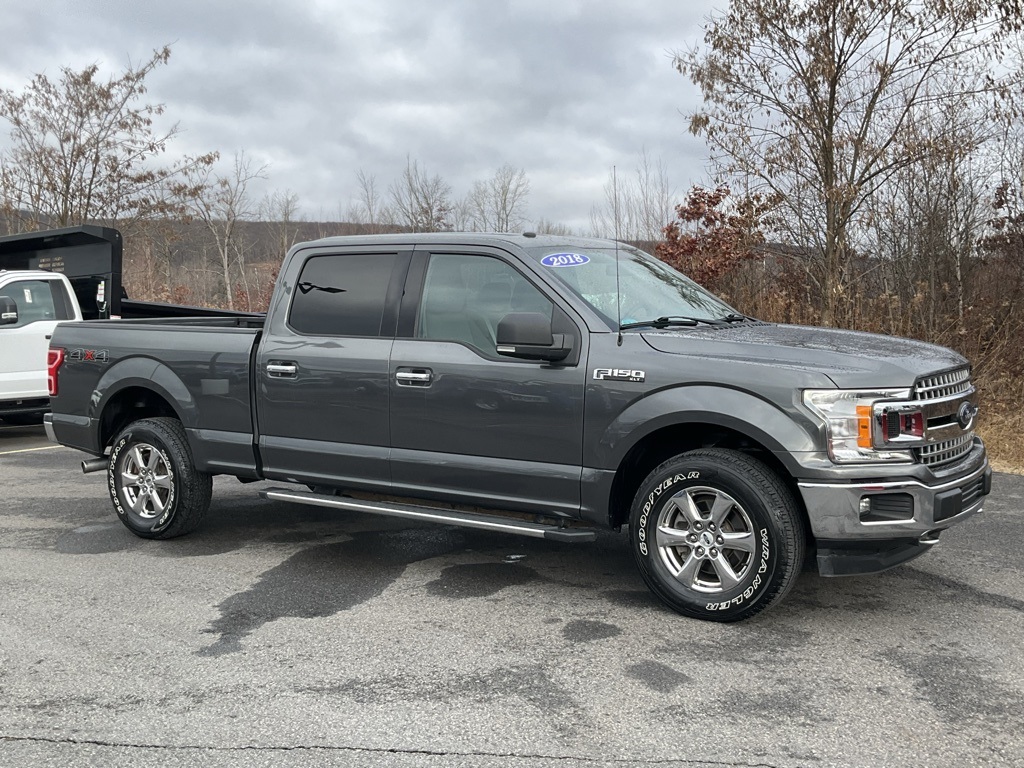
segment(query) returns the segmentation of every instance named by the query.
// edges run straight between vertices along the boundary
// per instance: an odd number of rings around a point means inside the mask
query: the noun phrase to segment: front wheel
[[[790,491],[768,467],[744,453],[721,449],[702,449],[683,454],[660,465],[648,476],[633,501],[630,518],[631,548],[644,580],[655,595],[673,610],[693,618],[727,622],[749,618],[782,598],[792,587],[803,563],[805,540],[802,518]]]
[[[160,417],[140,420],[127,426],[115,440],[108,464],[108,489],[118,517],[127,528],[141,538],[166,539],[186,534],[198,526],[209,506],[212,493],[212,476],[195,469],[183,426],[176,419]]]

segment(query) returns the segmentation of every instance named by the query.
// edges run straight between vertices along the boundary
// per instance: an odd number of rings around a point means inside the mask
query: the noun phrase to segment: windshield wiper
[[[707,319],[682,316],[663,316],[656,319],[626,323],[620,325],[620,330],[630,329],[644,327],[652,327],[658,329],[677,326],[695,326],[701,323],[713,325],[719,324],[719,321]]]
[[[755,318],[734,312],[726,315],[719,320],[727,323],[740,322],[757,322]]]

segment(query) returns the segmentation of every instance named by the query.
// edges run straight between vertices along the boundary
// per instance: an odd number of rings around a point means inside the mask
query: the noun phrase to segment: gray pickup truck
[[[663,263],[631,247],[606,241],[545,236],[444,233],[326,239],[297,245],[286,255],[266,318],[99,321],[57,326],[50,345],[51,414],[45,420],[50,439],[98,457],[83,462],[84,471],[105,471],[115,512],[132,532],[144,538],[170,538],[194,530],[210,506],[213,474],[287,484],[261,491],[266,498],[570,541],[593,540],[596,528],[625,526],[642,578],[662,602],[685,615],[722,622],[748,618],[785,596],[806,561],[827,576],[875,572],[909,560],[936,544],[942,531],[980,511],[992,481],[984,446],[973,430],[979,408],[968,362],[950,350],[914,341],[846,331],[772,324],[746,317]]]

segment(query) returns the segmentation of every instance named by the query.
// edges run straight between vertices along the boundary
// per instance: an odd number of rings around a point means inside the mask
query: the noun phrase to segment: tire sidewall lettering
[[[135,444],[134,433],[126,432],[118,439],[111,452],[108,467],[108,489],[117,515],[134,528],[142,528],[152,533],[158,533],[164,530],[173,522],[174,518],[177,485],[173,465],[166,448],[157,439],[145,438],[161,455],[167,467],[170,486],[164,513],[150,526],[137,523],[135,517],[123,506],[120,487],[116,479],[121,470],[120,465],[121,455],[125,448]]]
[[[768,580],[762,577],[769,571],[771,549],[769,533],[767,528],[762,528],[758,531],[761,545],[761,553],[759,566],[752,582],[738,595],[729,600],[721,602],[708,602],[704,608],[709,611],[720,610],[726,610],[733,607],[738,606],[751,599]]]
[[[736,587],[738,592],[726,599],[704,603],[702,607],[708,612],[732,610],[756,600],[767,584],[771,582],[775,569],[772,557],[774,553],[774,536],[763,518],[760,505],[753,503],[748,493],[730,483],[724,486],[712,481],[721,477],[718,472],[709,469],[691,470],[684,469],[664,478],[651,489],[643,499],[635,531],[637,548],[650,569],[659,568],[655,548],[648,543],[654,535],[652,514],[656,517],[662,503],[673,494],[665,491],[677,492],[691,485],[707,485],[719,488],[733,496],[741,495],[745,497],[741,502],[751,516],[757,540],[755,554],[758,561],[752,578],[748,575],[742,584]],[[690,599],[699,598],[699,593],[687,591]]]
[[[122,505],[120,491],[116,482],[116,476],[119,470],[118,465],[121,452],[131,439],[133,434],[129,433],[124,435],[119,439],[111,453],[108,466],[108,486],[111,498],[117,514],[121,519],[129,519],[128,514]]]
[[[698,471],[686,471],[677,473],[661,482],[650,492],[645,500],[637,528],[638,548],[645,557],[649,555],[649,549],[647,545],[647,524],[650,513],[664,492],[681,482],[690,481],[694,482],[702,479],[702,473]],[[703,477],[707,477],[714,473],[705,472]]]

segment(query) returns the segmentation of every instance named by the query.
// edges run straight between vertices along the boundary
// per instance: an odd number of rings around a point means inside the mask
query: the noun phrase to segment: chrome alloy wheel
[[[753,563],[756,544],[755,530],[749,515],[735,499],[718,489],[693,485],[672,496],[662,508],[657,520],[656,541],[662,563],[683,587],[704,593],[718,593],[734,588],[746,577]]]
[[[172,476],[169,459],[163,452],[151,445],[139,442],[130,449],[125,457],[121,470],[122,487],[121,491],[124,503],[139,517],[147,520],[155,518],[163,514],[171,496],[172,490]]]

